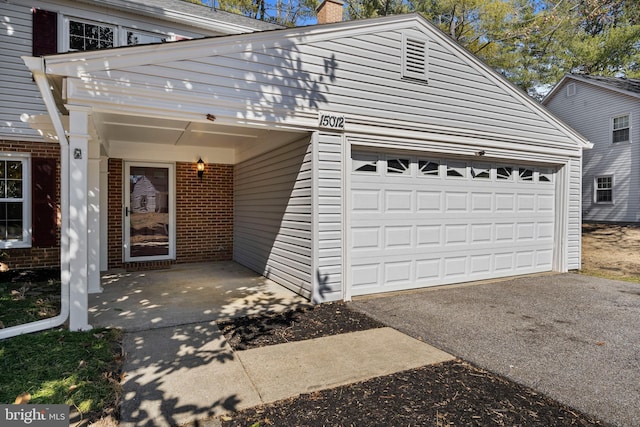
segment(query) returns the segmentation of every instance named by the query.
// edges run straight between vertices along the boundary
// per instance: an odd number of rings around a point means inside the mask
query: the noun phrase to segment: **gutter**
[[[70,277],[69,242],[68,236],[69,232],[69,164],[69,144],[65,131],[46,77],[44,58],[28,57],[21,57],[32,73],[53,124],[60,145],[61,179],[60,199],[61,219],[60,263],[61,271],[61,305],[60,314],[54,317],[11,327],[0,329],[0,339],[9,338],[20,335],[54,328],[64,324],[68,320],[70,311]]]

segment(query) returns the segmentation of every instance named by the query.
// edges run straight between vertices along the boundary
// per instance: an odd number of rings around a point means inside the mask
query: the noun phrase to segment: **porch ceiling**
[[[152,118],[110,113],[95,113],[93,119],[94,123],[102,140],[108,143],[116,142],[157,144],[187,147],[226,148],[234,148],[241,151],[255,144],[271,146],[275,144],[285,144],[300,138],[301,133],[260,128],[233,126],[210,122],[194,122],[182,120],[170,120],[163,118]]]
[[[200,151],[222,149],[235,151],[235,161],[240,161],[249,156],[268,151],[301,138],[307,132],[277,130],[264,127],[239,126],[210,122],[197,122],[112,113],[94,112],[91,116],[89,130],[93,139],[99,141],[105,155],[109,155],[109,146],[122,145],[130,147],[134,144],[152,144],[176,148],[195,148]],[[29,118],[30,126],[39,131],[44,138],[50,141],[58,141],[49,115],[36,115]],[[68,130],[68,116],[62,116],[63,125]]]

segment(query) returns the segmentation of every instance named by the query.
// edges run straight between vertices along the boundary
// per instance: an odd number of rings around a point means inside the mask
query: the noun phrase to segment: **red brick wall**
[[[197,178],[196,167],[194,163],[176,163],[176,263],[183,263],[231,260],[233,251],[233,165],[207,164],[202,181]],[[123,196],[122,192],[123,162],[119,159],[109,159],[109,200],[108,215],[109,219],[108,234],[109,268],[125,267],[129,270],[152,268],[165,268],[170,264],[165,261],[159,262],[123,263],[123,231],[122,212]]]
[[[27,268],[50,267],[60,267],[60,250],[59,246],[60,230],[60,221],[58,220],[56,233],[57,237],[58,245],[51,247],[38,247],[0,250],[0,252],[6,253],[6,257],[0,261],[7,264],[9,268],[22,269]],[[51,158],[56,159],[57,170],[56,189],[56,199],[58,203],[58,219],[59,217],[60,181],[60,149],[58,143],[38,142],[24,142],[0,140],[0,152],[9,152],[30,153],[32,157]]]
[[[201,181],[197,178],[196,165],[192,163],[177,163],[176,168],[176,254],[178,263],[210,261],[231,260],[233,251],[233,165],[207,164]]]
[[[108,223],[108,228],[107,235],[108,241],[107,245],[108,249],[108,268],[119,268],[123,266],[123,223],[122,219],[123,199],[123,161],[120,159],[108,159],[108,205],[107,209]]]

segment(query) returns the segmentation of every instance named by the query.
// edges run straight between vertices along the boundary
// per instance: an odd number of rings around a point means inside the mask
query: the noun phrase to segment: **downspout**
[[[69,145],[61,118],[59,114],[45,74],[45,65],[44,58],[28,57],[21,57],[31,72],[41,94],[48,113],[53,123],[60,146],[61,178],[60,200],[61,218],[60,262],[61,272],[61,305],[60,314],[54,317],[11,327],[0,329],[0,339],[10,338],[18,335],[40,331],[57,327],[63,324],[68,320],[70,309],[70,277],[69,244],[68,234],[69,230],[69,156]]]

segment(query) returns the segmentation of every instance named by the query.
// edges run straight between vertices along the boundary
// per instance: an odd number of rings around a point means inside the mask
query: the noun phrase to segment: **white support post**
[[[92,329],[88,321],[88,298],[89,230],[88,203],[89,185],[89,136],[88,132],[89,108],[68,105],[69,113],[69,167],[70,171],[69,182],[69,237],[70,293],[70,308],[69,327],[72,331]]]
[[[100,193],[99,197],[100,201],[100,210],[99,214],[100,230],[100,271],[102,272],[108,270],[108,214],[107,210],[108,204],[108,158],[104,155],[100,160],[100,174],[99,183]]]
[[[101,162],[98,142],[92,141],[89,146],[88,173],[88,253],[88,291],[90,294],[103,292],[100,281],[101,225],[100,217],[101,209],[100,185],[101,173]]]

